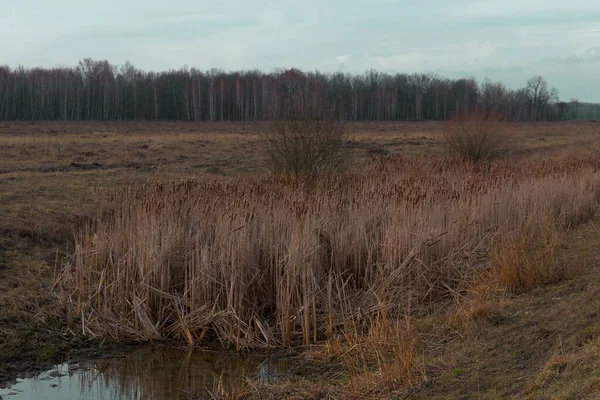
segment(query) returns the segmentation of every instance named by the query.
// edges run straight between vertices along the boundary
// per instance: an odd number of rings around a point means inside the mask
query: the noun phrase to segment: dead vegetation
[[[447,121],[444,127],[444,137],[446,144],[448,150],[453,157],[476,164],[483,163],[489,163],[501,156],[502,154],[507,152],[507,128],[508,124],[504,123],[503,116],[494,112],[486,112],[476,109],[456,114]]]
[[[81,333],[127,341],[178,339],[194,345],[211,339],[236,349],[284,347],[341,342],[349,349],[344,352],[351,387],[370,391],[408,389],[426,377],[409,324],[397,324],[414,315],[423,315],[468,291],[477,276],[485,274],[507,291],[517,292],[558,280],[567,274],[557,255],[562,233],[594,216],[600,187],[599,159],[592,157],[497,162],[485,171],[468,164],[457,164],[430,157],[409,158],[393,157],[363,170],[311,181],[291,175],[241,181],[186,180],[175,182],[154,182],[112,191],[109,205],[110,213],[100,217],[77,236],[74,257],[65,264],[60,280],[64,299],[81,318]]]
[[[279,117],[273,121],[266,124],[265,128],[261,130],[261,137],[265,143],[268,165],[271,172],[297,175],[320,175],[327,174],[333,171],[340,171],[350,165],[352,153],[346,146],[348,136],[346,123],[326,113],[324,109],[311,104],[296,104],[291,99],[289,104],[283,108]]]
[[[0,138],[3,151],[13,155],[1,161],[4,221],[19,236],[20,226],[34,227],[36,240],[54,234],[52,219],[83,210],[88,215],[100,207],[90,183],[109,189],[112,197],[101,203],[104,212],[78,233],[76,250],[56,284],[72,318],[69,332],[127,341],[173,339],[195,344],[219,341],[234,349],[286,346],[307,349],[343,367],[344,375],[327,384],[295,381],[264,389],[251,382],[238,390],[238,396],[251,397],[381,397],[416,389],[449,370],[466,382],[469,378],[469,364],[444,367],[430,356],[430,326],[423,326],[422,317],[449,313],[440,320],[451,322],[440,329],[467,330],[504,324],[510,305],[506,298],[579,273],[563,256],[570,232],[594,216],[597,199],[599,161],[594,152],[594,131],[587,125],[511,124],[511,131],[524,146],[485,170],[439,158],[444,142],[440,124],[379,124],[366,130],[365,123],[348,128],[358,153],[380,142],[393,156],[373,158],[364,168],[314,181],[291,177],[262,178],[251,172],[262,171],[258,136],[233,123],[234,136],[183,131],[194,125],[163,125],[148,128],[149,135],[126,126],[102,128],[104,137],[94,134],[78,137],[74,132],[26,135],[16,132],[23,127],[17,123],[14,132]],[[557,360],[570,366],[553,371],[551,359],[529,390],[551,390],[560,375],[577,369],[573,360],[588,359],[594,342],[588,341],[581,355],[556,352]],[[101,164],[107,168],[40,171],[35,162],[52,166],[60,163]],[[20,279],[12,265],[19,258],[10,256],[10,266],[0,273]],[[44,269],[53,269],[54,248],[47,253]],[[126,166],[138,151],[147,155],[136,159],[140,169]],[[194,165],[220,163],[218,173]],[[72,233],[77,225],[71,221],[59,231]],[[2,327],[14,337],[10,321]],[[48,290],[50,282],[30,287]],[[232,160],[245,159],[243,170]],[[6,297],[18,293],[6,286]],[[443,332],[436,341],[450,341]]]

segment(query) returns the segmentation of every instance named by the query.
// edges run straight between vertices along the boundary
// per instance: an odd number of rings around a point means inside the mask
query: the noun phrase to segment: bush
[[[449,151],[452,155],[461,159],[475,164],[484,163],[488,163],[497,158],[505,152],[505,142],[503,139],[503,126],[504,118],[500,114],[492,112],[487,113],[479,110],[472,110],[467,112],[456,114],[446,122],[444,129],[444,137]]]
[[[304,105],[305,106],[291,105],[284,108],[276,119],[269,123],[262,132],[262,136],[266,143],[266,152],[270,170],[276,173],[288,173],[296,175],[312,175],[345,168],[349,163],[351,156],[350,150],[345,146],[347,139],[347,131],[343,122],[330,116],[321,107]]]

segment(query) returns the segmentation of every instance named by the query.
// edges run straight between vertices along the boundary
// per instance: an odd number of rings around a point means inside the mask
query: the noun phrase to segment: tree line
[[[508,119],[519,121],[547,121],[600,118],[600,104],[559,101],[557,90],[550,87],[545,79],[539,76],[530,78],[524,87],[516,90],[510,89],[500,82],[486,80],[479,82],[472,78],[460,79],[447,79],[434,74],[389,74],[371,70],[359,75],[340,73],[304,72],[296,69],[282,70],[266,73],[257,70],[232,72],[214,69],[207,71],[185,68],[157,73],[143,71],[128,63],[121,66],[112,65],[107,61],[85,59],[75,67],[15,69],[0,66],[0,120],[167,120],[190,121],[239,121],[268,120],[281,108],[288,97],[299,96],[309,103],[323,107],[342,119],[358,121],[429,120],[444,120],[454,113],[467,110],[475,106],[506,115]]]

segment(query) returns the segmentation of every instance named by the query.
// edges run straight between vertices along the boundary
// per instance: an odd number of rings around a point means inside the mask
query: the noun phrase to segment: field
[[[62,359],[102,354],[121,341],[176,340],[196,344],[215,341],[240,350],[274,347],[294,348],[302,359],[332,371],[330,382],[292,381],[260,389],[260,396],[324,396],[358,398],[405,396],[412,398],[593,398],[600,389],[600,304],[598,218],[595,213],[600,195],[600,123],[508,124],[505,129],[511,145],[505,157],[488,168],[475,168],[450,161],[445,154],[441,123],[351,123],[347,146],[356,156],[356,162],[346,174],[312,182],[267,175],[259,123],[169,123],[165,122],[55,123],[0,123],[0,382]],[[250,397],[258,390],[250,385],[239,389]],[[158,270],[142,269],[157,264]]]

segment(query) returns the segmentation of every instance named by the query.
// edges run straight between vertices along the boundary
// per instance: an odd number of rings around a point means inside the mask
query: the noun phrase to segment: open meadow
[[[130,343],[153,342],[222,347],[243,352],[285,351],[307,366],[307,373],[269,384],[242,380],[234,391],[221,391],[223,397],[262,398],[595,398],[600,391],[600,217],[596,214],[600,198],[600,122],[503,123],[508,150],[490,165],[473,165],[450,158],[445,148],[444,123],[349,122],[346,148],[354,159],[347,171],[310,179],[269,174],[261,133],[264,123],[112,122],[8,122],[0,123],[0,384],[61,361],[102,355]]]

